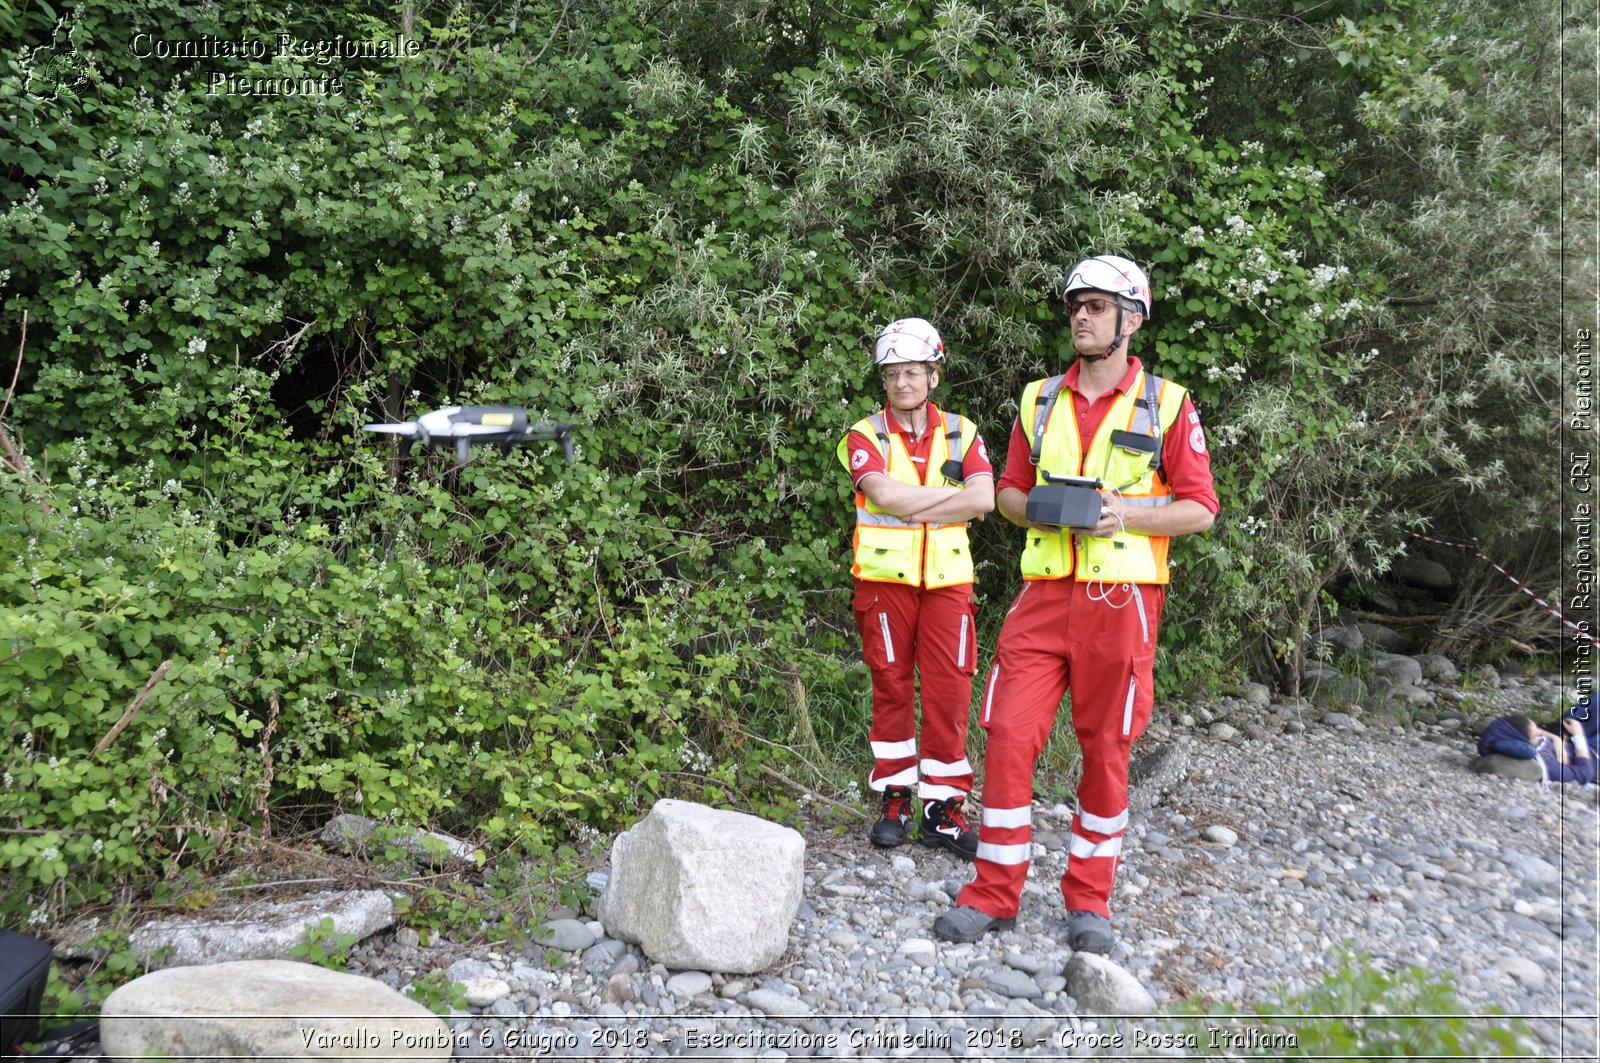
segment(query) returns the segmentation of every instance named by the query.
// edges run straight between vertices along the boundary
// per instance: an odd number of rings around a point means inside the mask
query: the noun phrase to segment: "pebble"
[[[994,971],[985,977],[984,982],[990,990],[1005,997],[1031,999],[1041,997],[1043,992],[1037,981],[1027,973],[1007,967]]]
[[[1594,945],[1600,918],[1592,865],[1597,830],[1596,788],[1553,787],[1469,772],[1475,720],[1515,711],[1548,720],[1558,686],[1548,683],[1478,684],[1456,727],[1423,723],[1401,730],[1344,712],[1319,717],[1306,705],[1233,699],[1157,711],[1135,754],[1180,745],[1189,750],[1187,775],[1155,808],[1133,812],[1112,905],[1118,939],[1109,957],[1075,957],[1066,946],[1066,914],[1058,887],[1073,809],[1056,794],[1033,808],[1038,852],[1015,930],[966,945],[937,940],[930,925],[971,877],[970,864],[912,843],[887,852],[870,846],[864,825],[844,836],[822,826],[808,840],[805,896],[783,961],[754,974],[670,972],[591,922],[551,920],[549,949],[582,954],[581,964],[538,947],[509,958],[464,951],[452,972],[509,982],[509,994],[455,1022],[476,1047],[483,1031],[514,1029],[578,1043],[534,1058],[841,1058],[851,1032],[886,1040],[850,1055],[868,1058],[1063,1058],[1058,1036],[1068,1028],[1081,1037],[1112,1026],[1085,1016],[1146,1010],[1196,998],[1244,1009],[1320,984],[1331,953],[1344,946],[1392,972],[1415,964],[1454,976],[1456,996],[1467,1011],[1558,1016],[1592,995],[1600,969]],[[1531,1023],[1537,1053],[1597,1059],[1592,1019]],[[374,949],[367,972],[404,977],[439,964],[399,931]],[[723,1050],[694,1047],[694,1037],[742,1032],[766,1039]],[[590,1040],[608,1030],[648,1041],[611,1052]],[[992,1040],[1002,1029],[1044,1038],[1039,1043]],[[966,1038],[979,1029],[992,1039],[974,1045]],[[1423,686],[1450,701],[1449,692],[1424,679]],[[525,1046],[498,1058],[529,1058]]]
[[[710,974],[698,971],[684,971],[672,976],[666,983],[666,989],[675,996],[686,998],[709,992],[713,986],[713,980]]]
[[[538,945],[566,952],[580,952],[595,944],[599,937],[590,926],[575,919],[555,919],[545,924],[536,937]]]
[[[511,991],[509,984],[505,980],[489,977],[474,977],[462,982],[466,1003],[472,1007],[484,1008],[507,997]]]

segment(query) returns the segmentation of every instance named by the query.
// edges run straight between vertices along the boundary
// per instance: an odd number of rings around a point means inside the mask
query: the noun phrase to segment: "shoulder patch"
[[[1192,429],[1189,435],[1189,447],[1197,454],[1205,454],[1207,450],[1206,441],[1201,427],[1197,423]]]
[[[863,450],[857,449],[852,453],[851,465],[852,469],[859,469],[866,464],[869,459],[867,452]]]

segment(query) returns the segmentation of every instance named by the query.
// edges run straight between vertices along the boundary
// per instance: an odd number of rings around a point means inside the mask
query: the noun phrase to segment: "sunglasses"
[[[1081,310],[1086,310],[1089,315],[1098,317],[1102,315],[1118,305],[1116,300],[1097,297],[1090,297],[1069,302],[1069,317],[1074,316]]]

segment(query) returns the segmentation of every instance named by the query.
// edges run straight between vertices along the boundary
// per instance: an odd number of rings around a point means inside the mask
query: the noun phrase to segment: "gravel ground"
[[[1163,754],[1176,776],[1152,809],[1136,801],[1113,905],[1119,941],[1109,958],[1162,1005],[1183,1000],[1244,1007],[1312,987],[1342,948],[1369,954],[1380,970],[1423,969],[1452,977],[1475,1037],[1506,1025],[1491,1009],[1527,1018],[1539,1058],[1597,1059],[1599,819],[1595,788],[1554,787],[1471,772],[1470,719],[1516,710],[1547,717],[1561,694],[1558,679],[1535,677],[1471,692],[1430,687],[1434,721],[1404,728],[1252,698],[1162,708],[1135,755]],[[971,874],[968,865],[917,844],[883,852],[866,843],[864,826],[843,833],[820,826],[808,837],[805,896],[783,961],[755,977],[668,971],[575,912],[557,913],[560,941],[517,954],[418,947],[402,933],[374,941],[358,953],[362,971],[396,985],[451,961],[455,978],[483,978],[468,1014],[456,1016],[457,1058],[914,1059],[1086,1058],[1094,1055],[1211,1058],[1283,1054],[1242,1026],[1216,1045],[1198,1021],[1095,1018],[1079,1000],[1087,990],[1066,976],[1065,914],[1056,882],[1064,869],[1070,807],[1040,802],[1035,806],[1035,859],[1016,929],[963,946],[934,939],[930,925]]]

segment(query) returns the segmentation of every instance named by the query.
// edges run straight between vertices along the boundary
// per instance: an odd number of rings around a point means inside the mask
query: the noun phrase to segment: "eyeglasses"
[[[1085,310],[1091,316],[1101,316],[1117,305],[1117,300],[1095,297],[1090,297],[1069,302],[1069,317],[1075,317],[1080,310]]]
[[[881,371],[881,378],[886,383],[893,383],[902,379],[913,382],[924,378],[928,373],[922,365],[914,365],[896,368],[886,368]]]

